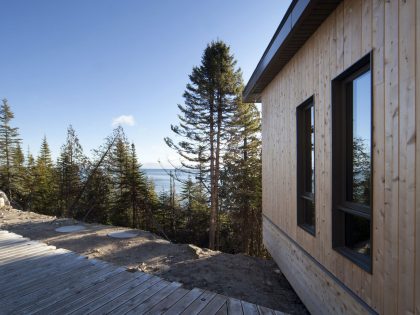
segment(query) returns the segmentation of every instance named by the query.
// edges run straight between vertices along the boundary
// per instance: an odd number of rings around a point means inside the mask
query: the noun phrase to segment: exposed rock
[[[0,189],[0,210],[1,208],[10,207],[10,203],[8,199],[6,194],[2,191]]]

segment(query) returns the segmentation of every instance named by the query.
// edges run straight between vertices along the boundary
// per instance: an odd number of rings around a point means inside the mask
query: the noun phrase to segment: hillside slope
[[[129,239],[116,239],[106,236],[111,232],[126,230],[124,228],[94,224],[84,224],[88,229],[72,233],[59,233],[55,231],[57,227],[82,223],[69,219],[60,219],[31,212],[24,212],[13,209],[1,209],[0,214],[0,228],[5,229],[35,240],[39,240],[51,245],[77,252],[90,258],[97,258],[133,269],[137,269],[160,276],[170,281],[177,281],[183,283],[186,288],[196,287],[211,290],[218,293],[255,303],[292,314],[305,314],[307,311],[285,278],[272,260],[264,260],[240,254],[234,255],[204,249],[188,244],[177,244],[171,243],[150,232],[142,231],[136,231],[139,236]]]

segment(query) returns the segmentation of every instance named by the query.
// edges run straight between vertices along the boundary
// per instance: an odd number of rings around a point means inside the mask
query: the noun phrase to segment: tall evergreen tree
[[[87,161],[86,157],[84,155],[83,150],[75,131],[71,125],[67,128],[67,136],[66,143],[62,146],[60,155],[57,162],[57,169],[59,176],[59,198],[61,215],[73,216],[71,207],[81,188],[86,175]]]
[[[0,162],[1,188],[8,194],[10,199],[13,200],[14,196],[12,191],[13,187],[12,181],[14,174],[13,163],[15,159],[15,154],[18,153],[17,149],[20,142],[18,128],[11,126],[11,122],[14,117],[14,115],[8,103],[7,99],[3,99],[0,108]]]
[[[145,221],[146,221],[148,201],[147,192],[147,183],[145,174],[140,170],[141,166],[138,160],[136,152],[135,146],[132,142],[131,149],[129,175],[130,197],[133,217],[132,219],[133,223],[133,227],[139,228],[145,226]]]
[[[35,183],[32,200],[32,210],[35,211],[50,215],[56,215],[56,176],[54,167],[51,156],[51,152],[46,137],[44,136],[41,146],[40,151],[35,164],[35,168],[34,172],[35,176]]]
[[[248,254],[258,256],[264,253],[264,249],[262,243],[262,227],[261,216],[262,210],[261,175],[261,143],[260,134],[261,128],[260,113],[254,104],[243,103],[238,101],[238,106],[231,124],[229,147],[224,157],[223,186],[224,207],[229,213],[232,221],[234,237],[237,249]]]
[[[108,170],[112,180],[113,186],[113,194],[112,198],[113,200],[111,214],[111,219],[114,224],[130,226],[132,225],[131,200],[130,196],[129,177],[128,169],[130,165],[129,162],[129,144],[127,139],[123,133],[121,132],[116,140],[115,144],[107,160],[108,164]]]
[[[209,217],[207,197],[202,187],[199,182],[194,182],[190,177],[182,186],[180,194],[180,200],[183,210],[184,229],[182,242],[194,243],[200,246],[206,246],[208,242],[208,235],[207,231],[209,224]]]
[[[11,189],[14,193],[14,201],[17,206],[23,209],[25,208],[24,204],[27,193],[27,186],[26,182],[27,178],[27,170],[25,164],[25,159],[24,154],[19,143],[18,143],[13,153],[12,170],[12,175],[13,173],[11,184]]]
[[[113,185],[113,204],[111,214],[111,220],[116,224],[135,227],[142,227],[147,225],[147,219],[149,203],[149,195],[146,177],[140,169],[141,166],[138,160],[134,144],[130,144],[127,139],[121,127],[117,132],[117,138],[114,147],[111,151],[107,159],[107,166]]]
[[[209,247],[215,249],[215,245],[219,203],[220,167],[221,158],[226,146],[226,140],[225,135],[235,107],[235,103],[242,84],[241,73],[236,67],[236,63],[228,45],[221,41],[209,43],[203,54],[200,66],[194,67],[189,77],[190,81],[187,85],[184,95],[185,105],[177,105],[181,112],[179,125],[171,126],[172,132],[184,139],[177,143],[169,138],[164,139],[168,146],[174,149],[180,156],[183,167],[200,172],[201,180],[208,179],[207,183],[202,183],[209,187],[210,204]],[[204,172],[208,176],[203,176]]]
[[[35,211],[32,207],[33,198],[35,190],[37,186],[36,179],[36,168],[35,159],[31,153],[30,154],[29,147],[28,149],[25,160],[25,172],[26,170],[25,179],[25,199],[23,205],[24,210],[31,209]]]

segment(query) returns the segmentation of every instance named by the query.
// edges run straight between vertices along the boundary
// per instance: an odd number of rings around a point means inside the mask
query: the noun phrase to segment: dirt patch
[[[201,248],[188,244],[177,244],[171,243],[150,232],[135,230],[138,236],[128,239],[119,239],[108,237],[107,233],[130,230],[125,228],[94,224],[86,224],[70,219],[60,219],[31,212],[24,212],[12,209],[8,210],[2,209],[0,213],[0,228],[19,234],[34,240],[39,240],[48,244],[73,251],[89,257],[103,260],[132,269],[139,269],[145,272],[157,275],[170,281],[177,281],[183,283],[186,288],[190,289],[196,287],[212,291],[292,314],[308,314],[306,309],[276,265],[272,260],[264,260],[240,254],[232,255]],[[70,233],[60,233],[55,231],[59,226],[85,224],[86,230]]]

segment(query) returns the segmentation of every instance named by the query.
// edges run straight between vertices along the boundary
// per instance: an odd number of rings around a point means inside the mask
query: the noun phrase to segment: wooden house
[[[245,88],[244,99],[248,102],[262,102],[263,129],[263,232],[265,245],[310,312],[314,314],[420,314],[420,183],[420,146],[420,81],[420,0],[294,0],[290,6]]]

